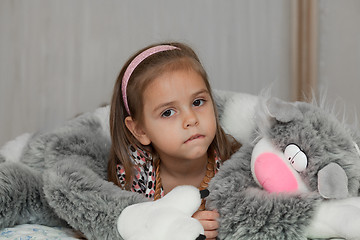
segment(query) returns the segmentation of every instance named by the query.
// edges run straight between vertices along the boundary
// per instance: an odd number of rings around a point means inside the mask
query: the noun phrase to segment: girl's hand
[[[205,232],[204,231],[207,240],[215,240],[218,234],[217,229],[219,228],[219,224],[217,220],[219,217],[219,213],[215,210],[211,211],[196,211],[192,217],[196,219],[201,223],[203,227]]]

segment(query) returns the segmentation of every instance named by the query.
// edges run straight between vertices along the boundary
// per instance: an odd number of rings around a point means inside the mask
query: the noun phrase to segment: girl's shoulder
[[[221,160],[217,154],[215,154],[215,172],[216,174],[219,170],[223,162]]]
[[[146,152],[139,149],[135,149],[134,147],[130,147],[130,158],[133,164],[134,168],[134,173],[132,186],[131,191],[143,194],[144,195],[149,198],[153,198],[155,191],[155,174],[156,176],[155,168],[151,156]],[[125,172],[123,167],[120,163],[117,166],[117,175],[120,183],[124,188],[125,184]]]

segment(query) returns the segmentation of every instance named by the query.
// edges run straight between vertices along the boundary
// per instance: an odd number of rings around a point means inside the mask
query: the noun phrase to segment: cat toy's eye
[[[284,154],[286,158],[290,163],[295,170],[299,172],[303,171],[306,169],[308,162],[307,156],[306,155],[297,145],[293,144],[289,144],[285,149]]]
[[[299,147],[297,145],[293,144],[289,144],[285,149],[284,154],[287,160],[290,161],[292,160],[299,151],[301,151]]]
[[[304,152],[300,151],[298,154],[297,153],[291,162],[290,162],[295,170],[299,172],[300,172],[304,171],[307,167],[308,160],[306,154]]]

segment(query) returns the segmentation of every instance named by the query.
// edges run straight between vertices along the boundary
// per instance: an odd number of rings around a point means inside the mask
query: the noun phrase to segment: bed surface
[[[21,225],[18,225],[14,227],[2,229],[0,232],[0,240],[6,239],[17,240],[42,240],[49,239],[54,240],[58,239],[67,240],[74,240],[80,238],[76,238],[77,234],[72,229],[60,227],[50,227],[42,225],[34,224],[25,224]]]

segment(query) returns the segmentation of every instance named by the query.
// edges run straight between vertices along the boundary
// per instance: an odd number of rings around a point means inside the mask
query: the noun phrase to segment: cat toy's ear
[[[331,163],[322,168],[318,173],[318,190],[321,196],[327,199],[337,199],[346,198],[348,195],[348,179],[346,174],[343,168],[339,165],[335,163]]]
[[[302,113],[297,107],[294,103],[286,102],[281,100],[277,98],[271,98],[266,101],[266,105],[267,111],[270,117],[275,118],[277,121],[285,123],[295,120],[301,120],[303,119],[303,115]]]
[[[303,114],[294,103],[287,102],[273,97],[268,98],[263,98],[259,99],[258,105],[256,106],[255,115],[254,119],[259,130],[259,132],[265,134],[277,122],[287,123],[296,120],[303,120]]]

